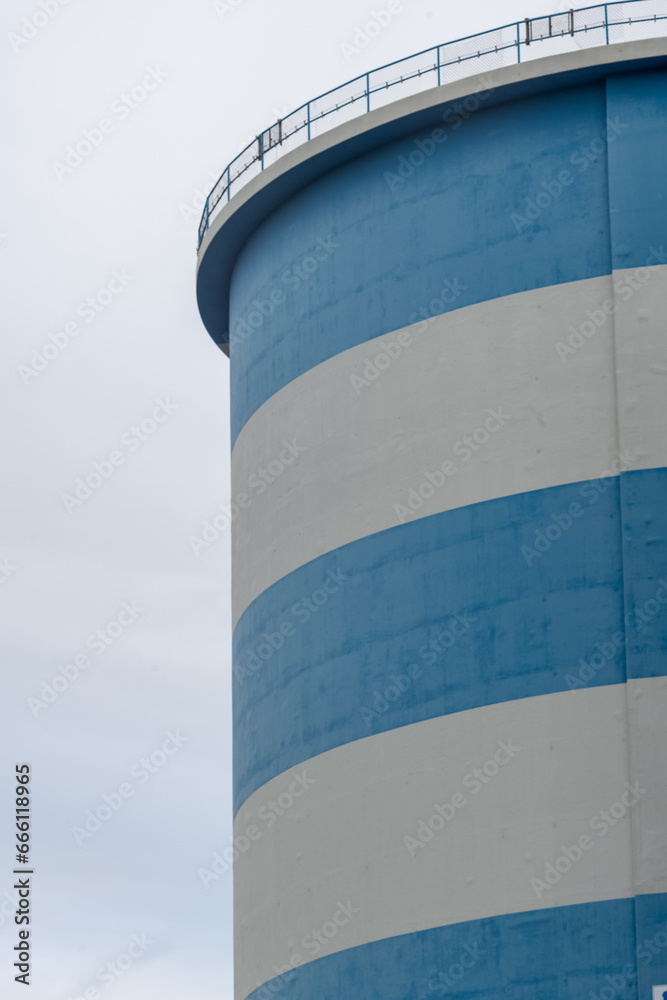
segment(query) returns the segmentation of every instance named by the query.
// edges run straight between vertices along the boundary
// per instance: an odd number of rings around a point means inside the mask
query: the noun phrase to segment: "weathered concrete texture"
[[[667,946],[644,968],[642,946],[667,922],[664,779],[667,654],[667,415],[665,337],[667,198],[667,40],[659,39],[553,56],[410,97],[340,127],[285,156],[239,193],[217,218],[199,254],[198,295],[204,321],[220,341],[231,328],[233,483],[235,830],[248,843],[236,866],[237,1000],[289,968],[296,970],[271,986],[294,998],[397,1000],[440,992],[459,998],[590,996],[631,973],[636,997],[667,979]],[[478,791],[463,779],[490,761]],[[480,942],[489,960],[458,961]],[[464,114],[454,106],[464,95],[475,95]],[[302,795],[287,791],[300,773]]]

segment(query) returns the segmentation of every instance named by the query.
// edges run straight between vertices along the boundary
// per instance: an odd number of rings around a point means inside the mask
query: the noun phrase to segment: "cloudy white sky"
[[[201,197],[232,156],[273,119],[358,73],[446,40],[568,6],[558,0],[402,0],[402,12],[362,51],[351,57],[343,51],[380,3],[360,0],[42,0],[50,18],[36,0],[4,0],[0,17],[3,143],[0,254],[4,312],[0,390],[3,411],[0,570],[4,688],[0,729],[3,751],[0,790],[0,992],[7,998],[27,995],[13,979],[14,764],[29,761],[33,771],[33,1000],[103,997],[112,1000],[228,1000],[232,995],[231,877],[228,873],[205,890],[196,872],[229,844],[231,821],[230,644],[230,550],[228,533],[197,556],[188,541],[229,497],[228,361],[209,338],[198,317],[194,290],[196,233]],[[58,167],[86,129],[98,143],[78,165]],[[91,836],[83,833],[87,813],[103,805],[105,795],[118,806]],[[132,940],[136,957],[120,976],[96,974],[125,953]],[[96,471],[106,475],[88,497],[74,496],[77,480]],[[122,97],[145,80],[153,88],[139,105]],[[65,669],[74,679],[47,687]],[[154,754],[151,775],[139,763]]]

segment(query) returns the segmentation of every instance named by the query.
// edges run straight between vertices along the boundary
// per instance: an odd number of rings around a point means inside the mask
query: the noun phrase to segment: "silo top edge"
[[[266,217],[288,198],[318,177],[337,166],[393,139],[428,126],[448,113],[447,107],[464,98],[486,93],[484,106],[489,107],[547,91],[597,81],[614,72],[628,72],[667,64],[667,37],[660,37],[607,45],[555,55],[515,64],[466,78],[405,97],[346,122],[286,153],[245,185],[219,212],[202,240],[197,263],[197,300],[202,319],[214,341],[228,354],[229,285],[234,265],[245,242]]]

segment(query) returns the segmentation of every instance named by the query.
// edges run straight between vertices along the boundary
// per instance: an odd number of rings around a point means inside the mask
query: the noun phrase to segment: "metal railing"
[[[199,227],[198,249],[223,200],[229,201],[233,193],[286,152],[335,126],[404,96],[480,73],[544,55],[664,34],[660,22],[667,19],[667,0],[615,0],[605,3],[524,20],[433,47],[360,75],[304,104],[259,134],[229,163],[208,195]]]

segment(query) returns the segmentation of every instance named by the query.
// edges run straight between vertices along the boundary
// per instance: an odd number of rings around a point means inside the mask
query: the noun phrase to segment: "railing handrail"
[[[285,140],[307,128],[306,142],[310,139],[313,125],[342,110],[361,98],[366,97],[366,109],[370,111],[371,95],[436,70],[439,84],[442,69],[510,49],[517,49],[517,61],[521,62],[521,48],[535,43],[601,29],[605,31],[604,44],[610,44],[609,28],[648,22],[655,22],[667,19],[667,12],[613,21],[609,17],[609,8],[647,4],[667,6],[667,0],[608,0],[610,1],[513,22],[482,32],[432,46],[360,74],[304,103],[260,133],[226,166],[207,197],[198,231],[198,251],[217,207],[225,194],[230,201],[232,187],[257,161],[263,171],[265,154],[282,146]],[[516,36],[513,40],[482,53],[481,50],[444,62],[440,59],[440,50],[449,48],[513,28]],[[372,89],[370,80],[371,76],[431,53],[436,53],[436,63],[424,69],[420,69],[396,80],[385,80]],[[312,106],[334,94],[343,92],[362,80],[364,85],[363,93],[349,97],[341,104],[320,112],[315,118],[312,114]],[[603,12],[602,23],[585,24],[575,28],[574,17],[593,10]],[[531,36],[531,26],[536,22],[549,22],[549,35]],[[290,130],[283,130],[284,122],[305,111],[307,119]],[[568,29],[551,32],[552,19],[568,18]],[[235,166],[254,146],[257,151],[233,174]],[[272,142],[271,135],[277,128],[279,139]],[[521,38],[521,28],[525,30],[525,38]]]

